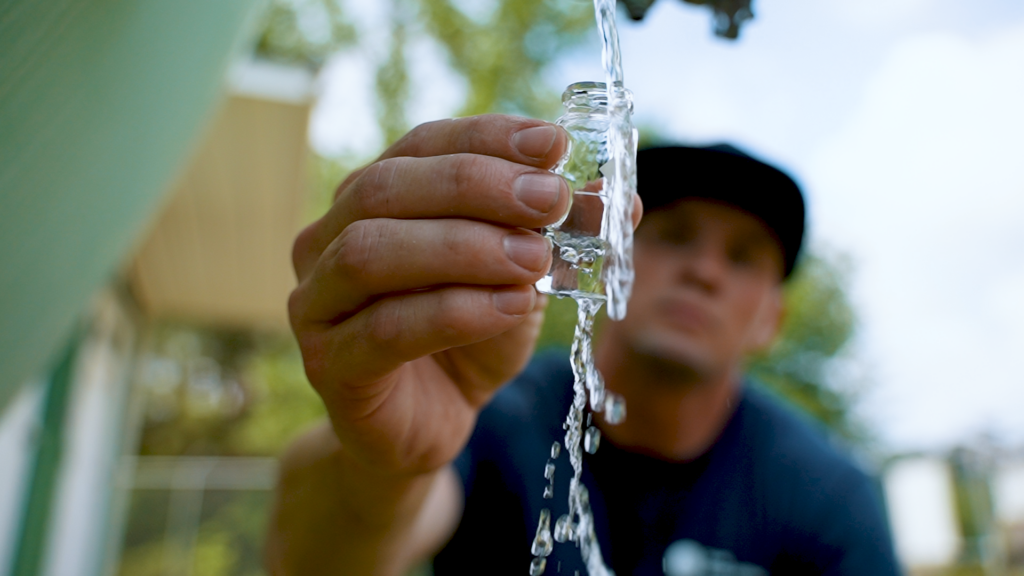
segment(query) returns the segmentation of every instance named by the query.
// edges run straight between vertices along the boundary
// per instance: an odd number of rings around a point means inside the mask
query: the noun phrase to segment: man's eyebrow
[[[760,226],[750,226],[743,229],[736,235],[736,239],[742,242],[747,242],[755,244],[767,244],[772,245],[778,242],[772,233]]]

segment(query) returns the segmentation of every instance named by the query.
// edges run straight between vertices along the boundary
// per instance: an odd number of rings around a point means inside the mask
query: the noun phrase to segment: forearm
[[[457,523],[460,506],[450,470],[410,477],[398,478],[373,471],[348,456],[328,426],[324,425],[306,435],[294,444],[283,459],[274,512],[268,534],[267,558],[270,571],[277,576],[306,575],[400,575],[414,563],[440,546]]]

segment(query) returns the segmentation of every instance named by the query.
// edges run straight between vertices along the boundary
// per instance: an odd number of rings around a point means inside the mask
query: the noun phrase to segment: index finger
[[[376,159],[374,163],[392,158],[403,157],[421,158],[468,153],[494,157],[541,169],[551,169],[565,152],[569,138],[563,129],[545,121],[501,114],[487,114],[478,116],[434,121],[419,125],[397,141]],[[335,192],[335,198],[368,167],[367,166],[350,174]]]
[[[539,120],[499,114],[488,114],[479,116],[440,120],[423,124],[413,129],[383,153],[378,160],[402,156],[423,157],[463,153],[470,153],[492,156],[530,166],[547,169],[555,165],[564,152],[567,139],[566,132],[555,125]]]

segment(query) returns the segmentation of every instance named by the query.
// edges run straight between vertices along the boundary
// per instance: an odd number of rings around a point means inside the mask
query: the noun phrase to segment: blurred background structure
[[[335,185],[415,124],[445,116],[500,112],[554,118],[562,86],[598,75],[599,58],[591,3],[580,0],[394,0],[372,3],[337,0],[180,2],[163,5],[87,0],[18,0],[0,5],[0,372],[0,575],[262,575],[261,547],[280,450],[323,412],[287,328],[284,303],[293,283],[288,254],[295,233],[329,206]],[[972,216],[998,213],[995,224],[1020,222],[1024,207],[994,193],[1024,189],[1023,131],[1024,8],[990,0],[970,9],[937,0],[860,0],[855,7],[783,7],[781,0],[628,0],[620,18],[627,83],[634,91],[644,142],[729,140],[792,167],[810,194],[812,247],[787,290],[789,313],[780,343],[750,366],[762,386],[790,402],[880,473],[900,558],[912,574],[1024,574],[1024,418],[992,409],[1024,397],[1024,385],[968,340],[997,336],[1001,352],[1024,344],[1016,279],[1024,273],[1024,253],[1012,234],[985,236]],[[566,346],[576,314],[571,302],[554,300],[539,346]],[[967,292],[926,265],[930,248],[960,267],[962,280],[985,289]],[[963,301],[997,315],[979,326],[956,306]],[[967,255],[927,235],[936,229],[972,249]],[[993,289],[974,260],[1002,267]],[[938,297],[920,289],[920,278],[933,280]],[[924,300],[927,317],[906,315]],[[967,390],[943,383],[947,371]],[[918,82],[935,102],[917,98]]]

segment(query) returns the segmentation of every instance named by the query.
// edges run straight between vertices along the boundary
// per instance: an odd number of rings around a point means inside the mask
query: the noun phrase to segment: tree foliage
[[[328,56],[342,48],[354,45],[358,38],[355,27],[346,17],[339,0],[274,0],[269,4],[263,19],[262,29],[255,48],[256,54],[271,59],[303,65],[313,68],[319,68]]]
[[[857,442],[865,440],[865,432],[850,414],[856,397],[856,386],[842,377],[836,369],[841,366],[840,358],[855,329],[855,316],[845,290],[847,282],[842,269],[837,262],[812,253],[806,254],[785,287],[786,315],[780,336],[769,351],[752,359],[748,370],[754,378],[847,440]]]
[[[306,379],[300,354],[292,338],[282,334],[260,335],[241,332],[220,331],[199,327],[167,324],[156,328],[151,337],[151,347],[144,363],[142,384],[147,395],[147,409],[140,449],[141,455],[198,455],[275,456],[301,431],[325,414],[322,403]]]
[[[407,42],[407,25],[399,15],[395,14],[392,16],[390,48],[387,60],[381,64],[377,71],[375,88],[378,98],[378,121],[386,145],[396,142],[409,128],[406,112],[406,107],[410,94],[410,83],[405,53]]]
[[[472,115],[493,112],[520,114],[537,117],[552,117],[558,110],[558,94],[542,82],[542,74],[549,63],[567,48],[578,44],[593,27],[593,8],[590,2],[575,0],[497,0],[475,2],[448,0],[391,0],[389,8],[391,33],[388,54],[376,63],[376,95],[378,122],[386,144],[393,142],[410,128],[406,118],[406,108],[415,87],[410,84],[406,51],[414,39],[428,39],[441,45],[447,53],[450,67],[465,79],[468,87],[465,100],[456,115]],[[359,32],[345,14],[343,0],[272,0],[256,52],[264,57],[319,67],[332,52],[354,46],[360,37]],[[473,3],[475,10],[465,9]]]
[[[541,80],[541,75],[547,65],[566,48],[579,42],[594,25],[593,5],[577,0],[496,0],[489,16],[475,19],[461,10],[450,0],[419,0],[422,17],[430,34],[447,48],[452,68],[465,77],[469,85],[467,100],[458,114],[471,115],[492,112],[523,114],[536,117],[549,117],[557,108],[557,97]]]

